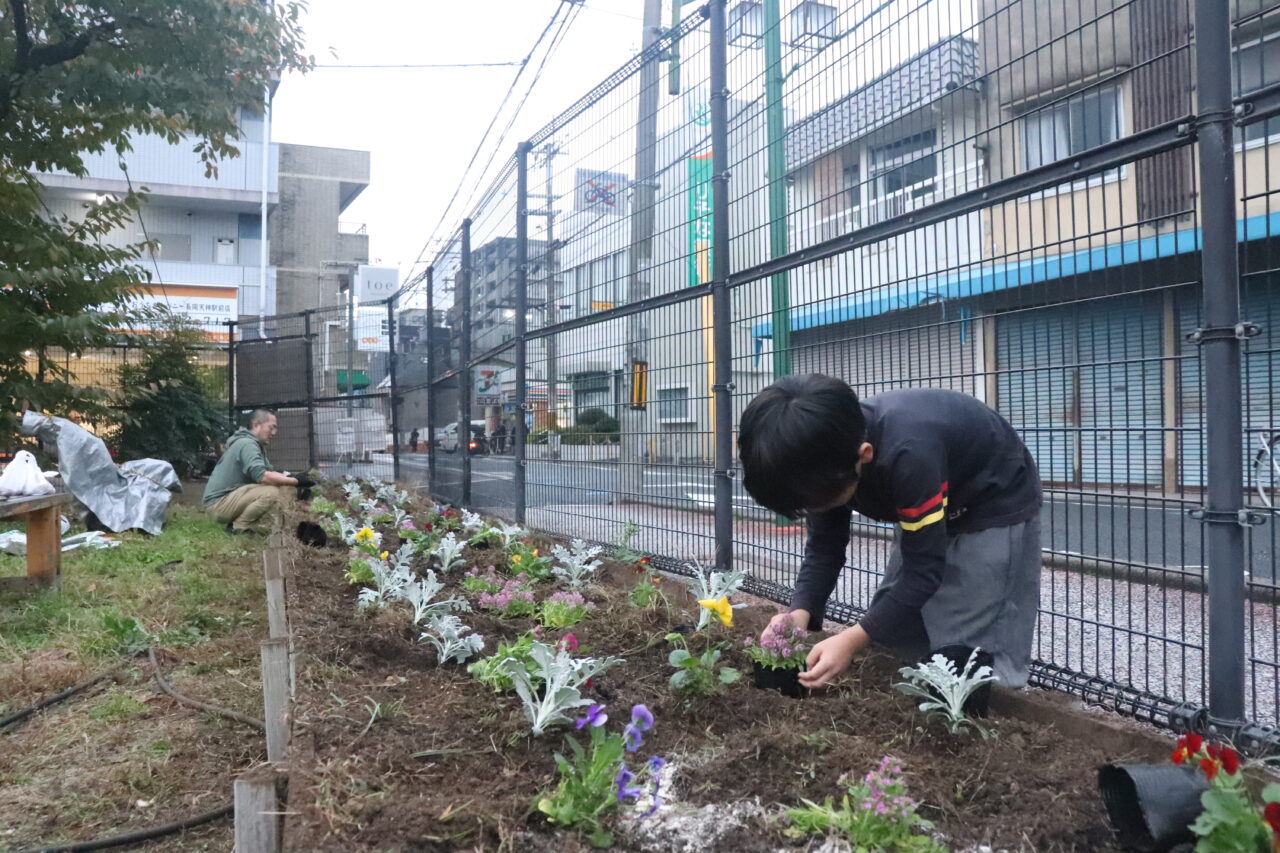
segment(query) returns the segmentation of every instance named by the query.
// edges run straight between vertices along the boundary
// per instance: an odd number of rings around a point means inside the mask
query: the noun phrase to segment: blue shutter
[[[1187,339],[1188,335],[1200,327],[1200,309],[1201,291],[1199,286],[1179,289],[1175,304],[1178,332],[1177,392],[1178,396],[1178,441],[1177,445],[1179,481],[1184,488],[1204,487],[1205,483],[1203,396],[1199,347]]]
[[[997,353],[997,393],[998,409],[1021,435],[1037,462],[1042,480],[1054,483],[1073,482],[1078,434],[1074,427],[1073,408],[1076,358],[1071,307],[1055,307],[1002,315],[996,321]]]

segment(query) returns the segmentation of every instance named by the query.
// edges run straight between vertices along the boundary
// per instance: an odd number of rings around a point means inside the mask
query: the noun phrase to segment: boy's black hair
[[[758,503],[784,516],[796,518],[802,511],[828,505],[857,480],[857,458],[866,433],[866,421],[855,392],[845,381],[819,374],[783,377],[756,395],[741,416],[738,444],[744,475],[744,486]]]

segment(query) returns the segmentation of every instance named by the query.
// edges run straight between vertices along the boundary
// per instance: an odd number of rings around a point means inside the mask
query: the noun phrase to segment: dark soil
[[[909,791],[951,848],[1044,851],[1117,851],[1095,784],[1098,765],[1124,758],[1059,736],[1051,727],[1012,719],[990,720],[994,738],[952,737],[927,725],[912,702],[892,689],[898,664],[880,655],[865,655],[832,687],[799,700],[751,687],[750,662],[736,650],[743,635],[759,632],[776,609],[758,604],[735,612],[734,627],[711,630],[745,678],[688,708],[669,691],[666,635],[672,624],[693,622],[696,603],[680,580],[666,579],[662,586],[675,611],[635,609],[626,596],[636,577],[630,567],[608,563],[588,596],[599,604],[596,614],[573,630],[585,653],[621,655],[626,661],[596,680],[592,696],[609,705],[612,729],[636,702],[648,705],[657,721],[644,746],[680,764],[674,783],[679,800],[696,807],[756,799],[766,807],[838,795],[837,779],[847,771],[862,776],[888,753],[902,759]],[[406,614],[386,612],[368,618],[355,610],[356,589],[342,579],[345,551],[308,551],[297,559],[289,612],[300,656],[287,827],[288,849],[313,851],[458,850],[567,851],[590,849],[583,838],[553,830],[529,805],[555,779],[553,753],[562,747],[561,731],[533,739],[515,695],[492,693],[457,666],[436,667],[432,648],[416,641]],[[781,825],[759,810],[731,833],[688,849],[743,852],[804,849],[812,843],[785,838]],[[486,653],[533,626],[532,619],[501,620],[479,611],[463,617],[486,641]],[[374,704],[403,703],[398,714],[366,728]],[[488,565],[496,552],[478,551],[470,562]],[[637,849],[620,833],[618,849]]]

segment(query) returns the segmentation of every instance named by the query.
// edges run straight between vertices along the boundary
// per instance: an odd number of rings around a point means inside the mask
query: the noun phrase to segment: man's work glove
[[[315,486],[316,482],[305,474],[300,473],[291,475],[297,480],[297,485],[299,489],[309,489]]]

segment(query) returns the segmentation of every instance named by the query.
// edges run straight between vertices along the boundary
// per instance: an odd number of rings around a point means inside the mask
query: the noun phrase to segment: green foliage
[[[143,189],[135,186],[120,198],[107,197],[71,215],[53,214],[44,207],[35,174],[58,170],[78,176],[85,175],[84,154],[128,151],[134,135],[150,133],[191,149],[212,175],[220,159],[237,154],[239,108],[261,111],[265,88],[273,76],[288,69],[306,69],[312,61],[304,56],[299,1],[271,5],[241,0],[136,0],[128,4],[99,0],[71,4],[49,0],[10,0],[0,24],[0,235],[0,404],[0,445],[12,445],[17,426],[14,414],[24,401],[36,409],[102,419],[106,414],[104,395],[77,386],[71,357],[114,342],[123,331],[146,327],[152,316],[133,296],[148,289],[150,274],[141,263],[142,245],[110,246],[112,235],[131,232]]]
[[[600,824],[601,817],[616,806],[615,776],[624,759],[624,738],[619,734],[608,733],[601,727],[591,727],[590,731],[591,751],[589,755],[575,739],[566,736],[565,741],[573,758],[557,753],[555,759],[560,780],[553,792],[540,794],[534,801],[536,809],[546,815],[549,821],[561,827],[580,830],[589,833],[593,846],[605,848],[613,846],[613,836]]]
[[[710,646],[700,656],[690,652],[682,635],[672,632],[665,637],[670,642],[678,642],[681,646],[669,652],[668,663],[677,669],[669,678],[669,684],[673,691],[689,702],[698,697],[711,696],[720,691],[724,685],[738,681],[742,674],[735,668],[719,664],[723,652],[719,646]]]
[[[518,541],[511,546],[508,558],[508,570],[513,575],[524,574],[531,582],[540,582],[548,580],[552,577],[551,567],[553,562],[550,557],[541,555],[539,549],[531,543],[526,541]]]
[[[151,637],[135,617],[122,617],[113,613],[105,613],[101,618],[103,629],[109,641],[108,649],[120,654],[135,655],[147,649],[151,643]]]
[[[500,644],[494,654],[469,664],[467,670],[472,676],[495,692],[501,693],[514,690],[514,685],[510,677],[505,673],[503,663],[509,659],[514,659],[529,670],[531,662],[530,654],[534,637],[526,633],[513,642]],[[541,680],[535,677],[534,682],[535,689],[541,686]]]
[[[1202,812],[1191,827],[1197,838],[1196,853],[1231,853],[1251,851],[1263,851],[1269,849],[1272,833],[1251,801],[1238,775],[1232,778],[1236,784],[1212,788],[1201,795]],[[1218,778],[1225,778],[1225,774],[1220,774]]]
[[[121,367],[119,372],[122,389],[121,426],[117,439],[118,456],[123,460],[152,457],[168,460],[182,478],[199,473],[220,439],[230,432],[224,406],[206,394],[200,379],[200,371],[190,354],[204,341],[200,330],[183,317],[170,314],[160,322],[162,332],[158,337],[140,339],[147,342],[139,362]]]
[[[372,585],[375,580],[374,570],[369,557],[364,555],[357,555],[350,557],[345,575],[346,580],[353,585]]]
[[[105,695],[105,700],[90,709],[88,715],[91,719],[100,720],[117,720],[128,719],[140,716],[147,710],[145,705],[128,693],[118,688],[114,688]]]
[[[918,804],[908,797],[898,761],[886,755],[879,767],[858,779],[847,774],[839,779],[846,792],[837,807],[830,796],[821,804],[802,799],[803,806],[785,809],[785,817],[789,824],[788,835],[796,836],[840,834],[858,851],[892,851],[896,853],[945,853],[946,849],[927,834],[934,826],[918,814]]]

